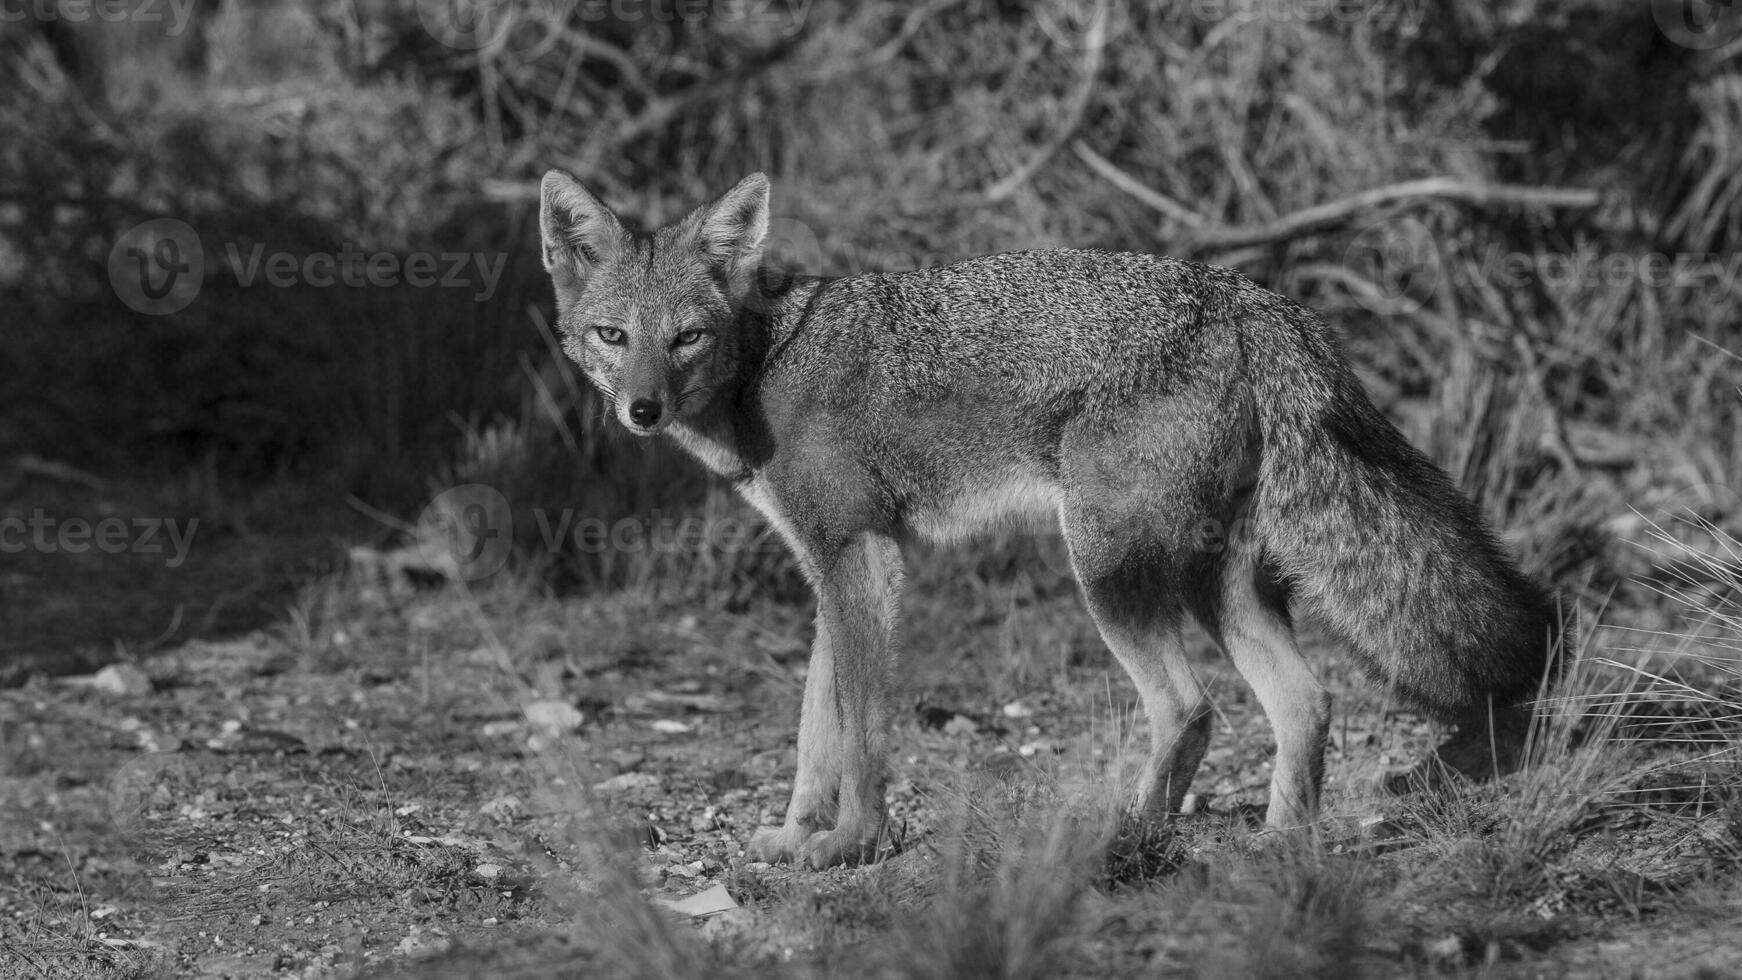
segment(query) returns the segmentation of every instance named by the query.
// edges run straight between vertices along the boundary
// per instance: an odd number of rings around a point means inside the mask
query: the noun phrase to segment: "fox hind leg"
[[[1217,586],[1222,557],[1205,534],[1230,520],[1242,488],[1250,486],[1259,441],[1247,403],[1231,388],[1232,366],[1203,365],[1202,370],[1171,376],[1172,393],[1118,399],[1086,413],[1064,437],[1060,451],[1061,525],[1086,602],[1104,640],[1135,683],[1150,723],[1150,755],[1139,799],[1146,815],[1178,811],[1208,745],[1212,724],[1208,699],[1185,651],[1180,628],[1189,614],[1212,629],[1220,602]]]
[[[1146,816],[1160,816],[1178,812],[1209,746],[1212,723],[1209,702],[1192,670],[1178,630],[1158,627],[1144,628],[1109,614],[1109,603],[1091,598],[1090,606],[1104,640],[1136,684],[1149,724],[1150,750],[1138,788],[1137,811]]]
[[[1221,570],[1222,595],[1214,627],[1224,650],[1254,692],[1271,725],[1276,743],[1266,822],[1271,829],[1292,829],[1308,825],[1316,814],[1323,775],[1330,700],[1298,649],[1288,612],[1286,592],[1255,543],[1235,543]]]
[[[1114,544],[1119,536],[1085,509],[1067,508],[1061,522],[1087,606],[1103,639],[1136,685],[1149,725],[1150,749],[1138,787],[1138,811],[1146,816],[1161,816],[1179,809],[1208,746],[1212,721],[1208,701],[1187,657],[1180,632],[1183,610],[1179,600],[1179,580],[1164,560],[1149,560],[1140,549],[1122,551]]]

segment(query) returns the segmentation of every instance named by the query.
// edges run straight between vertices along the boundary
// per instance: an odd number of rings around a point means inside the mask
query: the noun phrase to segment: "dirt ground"
[[[805,874],[745,861],[739,849],[756,825],[778,822],[787,798],[809,626],[806,608],[770,603],[733,613],[626,595],[563,599],[511,582],[479,593],[338,574],[308,587],[280,622],[227,640],[188,642],[101,677],[42,678],[0,694],[0,967],[5,976],[349,976],[399,968],[405,976],[562,976],[614,953],[598,923],[634,916],[642,898],[676,900],[722,885],[735,910],[696,919],[668,912],[647,927],[719,970],[800,975],[916,975],[889,958],[891,943],[956,894],[945,870],[963,825],[1027,798],[1102,799],[1141,747],[1132,691],[1070,593],[1018,578],[991,586],[919,579],[908,607],[909,668],[896,719],[889,859],[871,868]],[[1742,970],[1735,934],[1742,894],[1724,868],[1736,849],[1734,808],[1721,799],[1603,810],[1598,796],[1525,895],[1442,886],[1449,845],[1419,804],[1378,794],[1376,782],[1432,744],[1425,721],[1387,708],[1315,643],[1321,674],[1338,697],[1321,868],[1354,868],[1365,912],[1330,914],[1308,901],[1308,921],[1353,930],[1333,962],[1284,951],[1268,975],[1727,976]],[[1248,690],[1200,637],[1198,662],[1218,704],[1217,735],[1182,827],[1150,842],[1147,857],[1076,894],[1058,965],[1064,975],[1240,975],[1253,966],[1249,946],[1293,872],[1267,881],[1253,830],[1268,776],[1269,732]],[[1475,836],[1500,834],[1491,796],[1475,795],[1458,817]],[[677,962],[635,975],[688,975]],[[1607,857],[1568,857],[1607,841]]]

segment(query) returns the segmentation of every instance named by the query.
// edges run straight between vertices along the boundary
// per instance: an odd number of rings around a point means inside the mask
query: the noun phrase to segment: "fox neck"
[[[668,430],[680,445],[713,471],[738,483],[752,477],[770,448],[766,424],[760,408],[759,387],[763,371],[768,362],[799,329],[822,279],[798,276],[771,298],[767,313],[741,309],[735,330],[731,377],[713,393],[709,401],[674,422]]]

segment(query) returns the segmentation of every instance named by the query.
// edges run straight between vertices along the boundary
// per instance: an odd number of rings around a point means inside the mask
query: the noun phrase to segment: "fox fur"
[[[1472,771],[1515,763],[1531,700],[1554,666],[1558,621],[1550,595],[1520,572],[1468,499],[1370,403],[1329,328],[1313,313],[1229,270],[1144,254],[1086,250],[1015,251],[907,273],[772,279],[761,274],[770,184],[758,173],[676,224],[639,237],[569,174],[553,169],[542,181],[541,231],[566,352],[603,393],[618,420],[635,435],[666,433],[755,504],[788,544],[818,597],[816,634],[802,709],[794,793],[782,827],[759,829],[747,848],[753,857],[823,866],[870,858],[883,831],[889,694],[898,669],[903,542],[955,539],[1012,516],[1058,521],[1089,611],[1111,651],[1133,678],[1147,714],[1151,744],[1137,806],[1156,815],[1177,811],[1209,741],[1210,709],[1182,645],[1180,628],[1189,615],[1209,632],[1253,687],[1278,740],[1267,820],[1276,829],[1309,825],[1318,807],[1330,700],[1296,647],[1290,608],[1311,609],[1348,642],[1365,671],[1408,701],[1459,727],[1463,748],[1445,753],[1453,767]]]

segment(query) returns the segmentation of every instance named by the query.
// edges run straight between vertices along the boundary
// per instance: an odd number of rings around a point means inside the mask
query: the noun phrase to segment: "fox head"
[[[542,179],[540,219],[544,263],[553,281],[557,302],[557,322],[565,351],[602,392],[619,422],[635,435],[650,436],[701,408],[725,385],[737,378],[743,342],[738,325],[744,302],[754,288],[768,226],[769,180],[761,173],[750,174],[717,201],[646,237],[631,236],[610,210],[567,172],[552,168]]]

